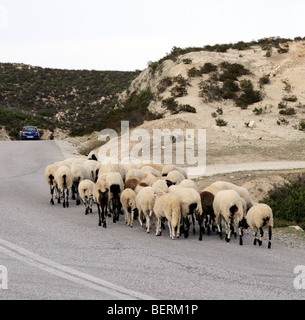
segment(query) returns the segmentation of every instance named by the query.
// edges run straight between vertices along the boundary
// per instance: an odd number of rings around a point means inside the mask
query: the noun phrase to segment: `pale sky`
[[[137,69],[143,70],[149,61],[157,61],[170,52],[172,47],[189,47],[257,40],[265,37],[276,36],[292,38],[305,35],[305,0],[299,0],[160,0],[0,0],[0,62],[13,62],[30,64],[36,66],[66,69],[81,69],[133,71]]]

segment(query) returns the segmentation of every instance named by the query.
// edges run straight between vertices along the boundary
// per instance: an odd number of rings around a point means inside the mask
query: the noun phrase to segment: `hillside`
[[[131,101],[146,97],[146,121],[140,127],[149,130],[156,128],[207,129],[207,141],[208,163],[225,163],[226,159],[232,163],[244,162],[256,160],[303,160],[305,153],[305,85],[305,41],[301,37],[293,40],[271,38],[258,42],[210,48],[190,48],[186,49],[174,48],[170,54],[156,62],[151,63],[132,83],[119,99],[120,112],[124,112]],[[139,110],[135,107],[132,111],[137,115]]]
[[[29,65],[19,64],[0,63],[0,123],[2,136],[13,139],[18,138],[19,132],[24,124],[30,124],[38,126],[43,131],[53,132],[57,129],[62,129],[66,134],[75,135],[82,135],[101,129],[105,114],[111,111],[117,102],[118,95],[129,86],[131,82],[139,72],[101,71],[77,70],[65,70],[34,67]]]

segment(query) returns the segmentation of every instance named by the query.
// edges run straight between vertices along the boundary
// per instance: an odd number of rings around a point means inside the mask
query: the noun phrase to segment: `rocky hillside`
[[[270,151],[270,159],[276,159],[287,158],[297,148],[299,153],[295,158],[304,158],[305,117],[305,41],[301,37],[294,40],[271,38],[252,43],[204,48],[191,48],[187,49],[173,48],[171,53],[159,61],[152,63],[132,82],[130,87],[120,96],[120,110],[124,110],[125,104],[141,97],[149,97],[146,103],[147,120],[156,120],[144,122],[141,126],[149,130],[156,128],[194,128],[207,129],[207,141],[209,153],[215,150],[215,160],[221,152],[225,155],[223,148],[228,147],[227,152],[240,154],[239,161],[248,156],[249,150],[255,148],[260,150],[260,157],[266,160]],[[291,153],[285,155],[280,151],[283,147]],[[297,147],[293,143],[299,143]]]
[[[118,95],[129,86],[131,81],[140,73],[138,72],[71,70],[64,70],[34,67],[29,65],[19,64],[0,63],[0,132],[2,139],[18,138],[19,132],[25,124],[35,125],[46,132],[53,132],[60,129],[67,134],[74,135],[81,135],[101,129],[104,115],[112,111],[117,101]]]

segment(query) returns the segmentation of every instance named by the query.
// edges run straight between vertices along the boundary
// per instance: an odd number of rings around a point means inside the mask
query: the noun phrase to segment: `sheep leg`
[[[89,212],[92,213],[92,201],[93,201],[91,197],[89,200]]]
[[[170,238],[174,240],[173,232],[172,227],[172,225],[170,221],[168,219],[168,225],[170,234]]]
[[[75,194],[76,189],[75,188],[73,183],[72,188],[72,200],[75,200],[76,199]]]
[[[219,215],[216,222],[217,226],[217,230],[219,231],[217,231],[220,238],[221,239],[223,239],[223,237],[221,223],[221,219],[220,215]]]
[[[242,245],[243,245],[243,232],[242,223],[243,222],[239,221],[239,227],[238,225],[239,233],[239,244]]]
[[[230,222],[225,221],[226,235],[226,242],[230,242],[231,232],[231,226]]]
[[[131,209],[129,206],[127,209],[126,205],[123,205],[123,207],[125,214],[125,222],[127,225],[128,227],[130,224],[130,217]]]
[[[258,239],[257,238],[257,233],[258,231],[257,228],[255,232],[254,230],[254,245],[256,245]]]
[[[53,206],[54,205],[54,201],[53,197],[54,193],[54,187],[52,186],[50,186],[50,191],[51,197],[50,202]]]
[[[193,230],[193,235],[197,234],[196,233],[195,224],[195,220],[193,212],[191,215],[192,216]]]
[[[140,207],[138,210],[138,217],[141,227],[143,227],[142,215],[142,211]]]
[[[204,217],[200,216],[199,215],[198,220],[200,230],[199,237],[199,241],[202,241],[202,236],[204,232],[203,222],[203,218]]]
[[[259,230],[260,232],[260,237],[258,241],[260,247],[261,245],[262,247],[262,241],[264,233],[262,226]]]
[[[69,197],[69,189],[67,189],[66,192],[66,203],[67,209],[69,206],[69,199],[68,201]]]
[[[101,226],[101,212],[100,207],[97,203],[98,213],[99,221],[98,225]]]
[[[106,222],[107,208],[107,204],[103,204],[102,209],[102,218],[103,228],[106,228],[107,226]]]
[[[149,233],[150,233],[150,215],[149,213],[146,217],[146,232]]]
[[[272,232],[272,228],[273,227],[269,226],[269,238],[268,245],[268,249],[271,249],[271,244]]]
[[[159,217],[157,218],[156,229],[156,236],[161,236],[161,218]]]

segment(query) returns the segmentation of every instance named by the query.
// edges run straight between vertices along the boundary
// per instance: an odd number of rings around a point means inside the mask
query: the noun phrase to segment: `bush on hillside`
[[[268,204],[272,209],[275,221],[275,226],[287,226],[291,224],[297,224],[304,228],[305,226],[305,174],[299,176],[295,181],[290,181],[281,186],[274,186],[274,188],[268,192],[268,196],[261,202]]]

